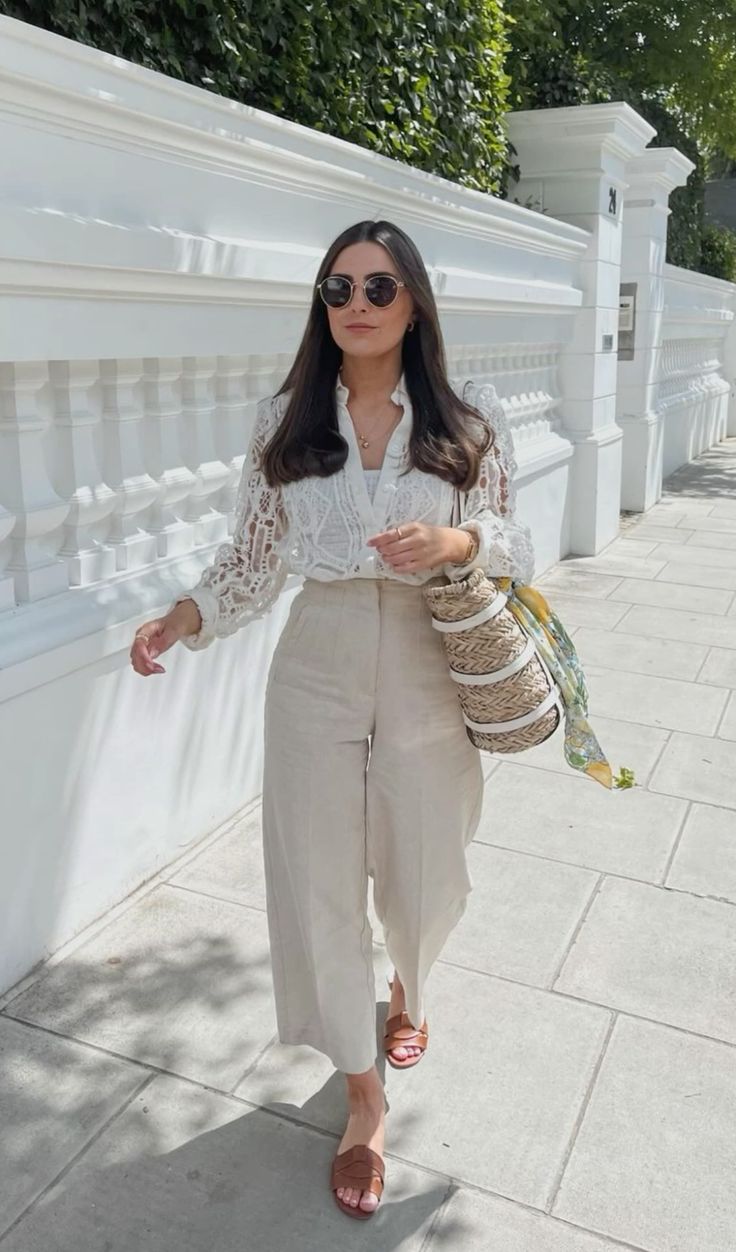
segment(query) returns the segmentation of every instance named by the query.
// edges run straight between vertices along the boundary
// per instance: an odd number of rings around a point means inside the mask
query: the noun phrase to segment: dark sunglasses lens
[[[333,276],[324,280],[321,286],[322,297],[326,304],[335,308],[341,307],[348,303],[351,293],[351,284],[345,277]]]
[[[384,307],[390,305],[395,298],[398,289],[396,280],[390,274],[373,276],[366,282],[365,293],[368,300],[377,307]]]

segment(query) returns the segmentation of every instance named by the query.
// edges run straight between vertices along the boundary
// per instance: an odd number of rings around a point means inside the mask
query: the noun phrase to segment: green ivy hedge
[[[0,0],[1,12],[193,84],[351,142],[476,189],[503,195],[508,179],[508,146],[502,126],[508,83],[504,69],[507,35],[501,0],[370,0],[163,0]]]

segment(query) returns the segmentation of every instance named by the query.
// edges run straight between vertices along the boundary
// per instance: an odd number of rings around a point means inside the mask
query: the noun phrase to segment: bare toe
[[[365,1211],[372,1211],[377,1207],[378,1201],[378,1197],[372,1192],[366,1191],[363,1192],[360,1204],[361,1209]]]

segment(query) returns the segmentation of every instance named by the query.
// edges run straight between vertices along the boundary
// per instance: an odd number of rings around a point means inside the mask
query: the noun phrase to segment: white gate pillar
[[[627,347],[620,343],[617,394],[617,421],[623,432],[621,505],[626,510],[645,511],[661,497],[663,465],[663,418],[656,405],[656,391],[661,372],[662,326],[664,307],[664,279],[670,194],[675,187],[685,184],[695,164],[675,148],[652,148],[632,158],[626,168],[627,187],[624,198],[623,241],[621,264],[621,280],[628,294],[634,296],[633,325]]]
[[[619,527],[622,431],[616,423],[616,356],[622,235],[622,197],[627,184],[626,171],[630,160],[642,152],[656,131],[626,103],[618,102],[512,113],[506,117],[509,137],[517,150],[521,176],[508,192],[523,202],[530,195],[538,200],[540,210],[590,232],[589,246],[579,265],[583,299],[572,324],[572,334],[560,358],[561,416],[567,436],[574,445],[570,491],[570,546],[573,554],[594,555],[617,535]]]

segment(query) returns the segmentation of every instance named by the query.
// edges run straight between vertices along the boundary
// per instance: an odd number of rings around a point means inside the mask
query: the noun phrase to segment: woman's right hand
[[[145,677],[155,673],[166,673],[162,665],[155,663],[155,658],[165,652],[179,640],[180,632],[167,616],[151,620],[142,624],[137,630],[130,651],[130,660],[135,671]]]

